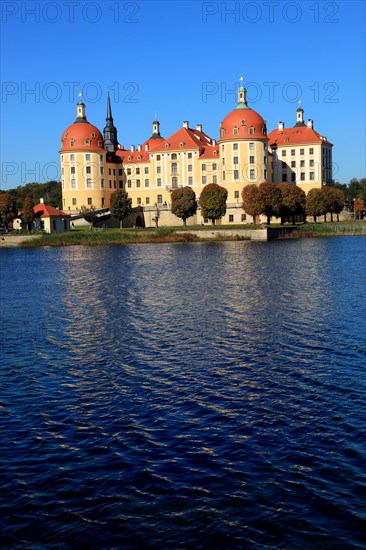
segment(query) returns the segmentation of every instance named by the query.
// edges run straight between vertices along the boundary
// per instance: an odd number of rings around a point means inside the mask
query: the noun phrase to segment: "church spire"
[[[103,132],[104,136],[104,147],[107,151],[114,152],[117,150],[118,146],[117,134],[117,130],[113,123],[113,119],[112,114],[109,91],[108,90],[107,101],[107,110],[106,125]]]
[[[245,109],[249,108],[247,104],[246,97],[247,90],[245,88],[243,84],[243,78],[241,75],[240,80],[240,84],[238,90],[238,101],[236,109]]]

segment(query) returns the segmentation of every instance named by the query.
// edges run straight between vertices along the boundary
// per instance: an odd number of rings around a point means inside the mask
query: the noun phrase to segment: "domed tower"
[[[243,78],[241,77],[238,92],[238,102],[236,108],[225,117],[220,126],[220,139],[219,137],[221,168],[221,182],[228,190],[228,203],[234,203],[240,197],[243,186],[253,182],[258,184],[268,181],[269,172],[268,163],[268,140],[265,120],[255,111],[248,106],[246,95],[246,90],[243,84]]]
[[[104,175],[106,156],[102,135],[98,128],[86,121],[85,106],[81,98],[77,106],[77,120],[63,132],[61,139],[61,148],[60,153],[62,185],[63,209],[70,213],[77,213],[82,206],[92,206],[103,209],[105,192]]]

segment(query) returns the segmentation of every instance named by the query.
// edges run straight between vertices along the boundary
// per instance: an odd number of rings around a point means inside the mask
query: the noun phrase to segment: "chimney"
[[[196,126],[196,130],[200,132],[202,132],[202,124],[197,124]]]
[[[44,198],[40,198],[40,204],[44,204]]]
[[[280,121],[279,121],[278,125],[278,129],[279,131],[283,131],[284,129],[284,122]]]
[[[216,139],[213,139],[212,141],[212,145],[215,146],[216,146]]]
[[[139,143],[138,148],[137,150],[140,151],[142,150],[141,143],[140,145]]]
[[[307,123],[307,127],[313,129],[313,121],[312,119],[308,119]]]
[[[149,146],[147,143],[145,146],[145,151],[148,151],[149,150]]]
[[[189,122],[187,121],[183,121],[183,128],[188,129],[189,127]]]
[[[133,145],[131,145],[131,150],[130,148],[131,152],[133,152],[135,151],[135,146]]]

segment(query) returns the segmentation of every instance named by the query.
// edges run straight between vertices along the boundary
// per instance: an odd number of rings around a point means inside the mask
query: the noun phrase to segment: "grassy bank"
[[[298,225],[290,231],[283,233],[279,238],[295,238],[314,237],[337,236],[345,235],[347,236],[366,235],[366,220],[350,220],[352,221],[317,223],[309,223]]]

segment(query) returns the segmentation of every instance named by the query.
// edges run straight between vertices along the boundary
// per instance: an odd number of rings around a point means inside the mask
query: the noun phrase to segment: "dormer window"
[[[234,135],[238,135],[238,128],[236,127],[234,127],[233,132]]]
[[[65,133],[64,136],[66,140],[68,137],[68,133]]]
[[[217,156],[217,151],[215,151],[217,150],[213,151],[213,155],[216,156]]]
[[[98,140],[98,147],[102,147],[102,141],[100,140]]]
[[[93,131],[91,134],[92,139],[93,138],[97,137],[96,136],[96,135]]]
[[[225,129],[221,129],[221,137],[224,137],[225,135]]]
[[[138,155],[137,159],[140,160],[141,160],[141,155]]]
[[[167,142],[165,145],[166,150],[167,149],[169,148],[169,144]]]
[[[129,155],[128,160],[131,161],[132,159],[131,155],[130,157]]]
[[[248,131],[250,135],[253,135],[254,133],[254,127],[250,126],[252,127],[249,127]]]
[[[88,147],[90,146],[90,141],[91,140],[87,139],[85,141],[85,146],[89,146]]]
[[[180,142],[180,147],[183,148],[185,144],[184,142]]]
[[[74,145],[74,141],[72,138],[70,141],[70,146],[73,147]]]
[[[244,119],[241,121],[241,125],[244,126],[246,125],[246,120]]]

